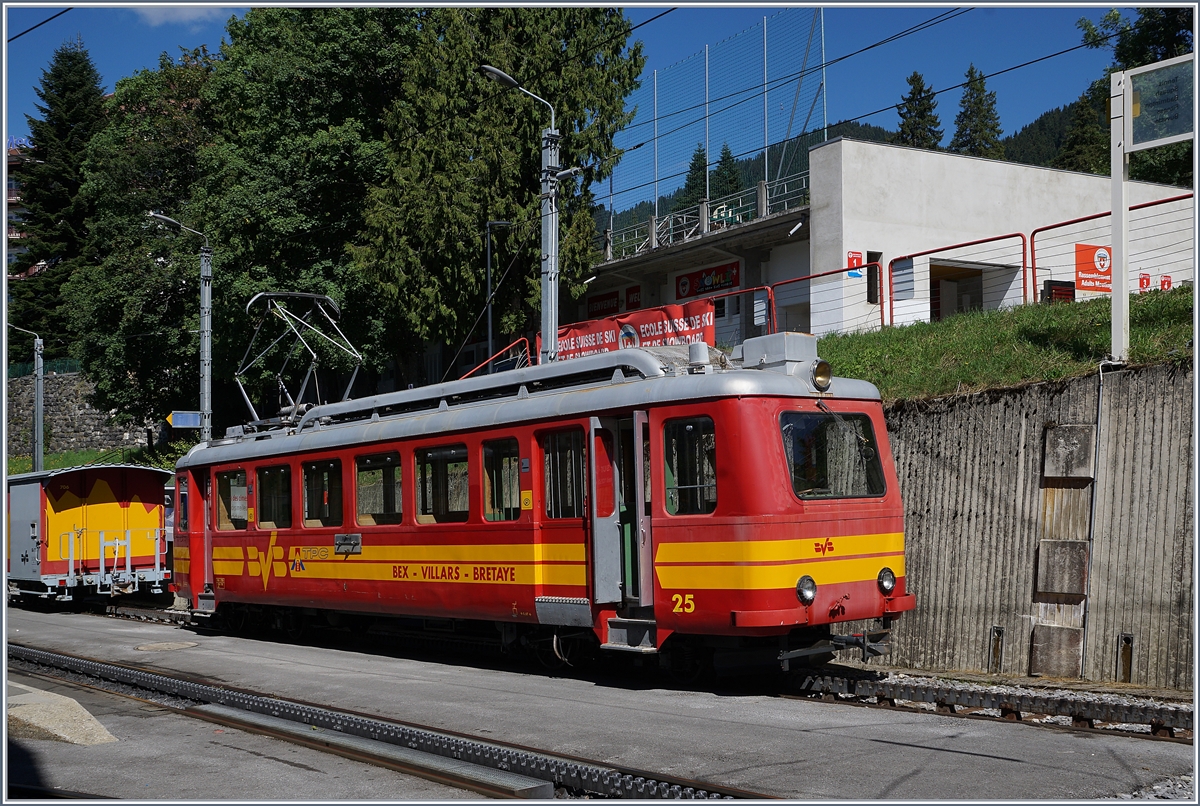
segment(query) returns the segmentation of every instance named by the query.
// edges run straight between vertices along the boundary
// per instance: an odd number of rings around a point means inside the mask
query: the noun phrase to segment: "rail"
[[[778,321],[775,305],[775,299],[774,290],[781,286],[842,274],[857,270],[869,271],[872,266],[876,269],[877,278],[882,276],[882,265],[878,262],[871,262],[860,266],[849,266],[838,269],[800,277],[792,278],[774,283],[770,287],[772,293],[771,300],[772,311],[771,318],[774,323]],[[884,327],[884,306],[880,300],[880,328]],[[879,290],[877,284],[876,293],[878,299]],[[870,303],[869,294],[867,303]]]
[[[1016,232],[949,245],[921,251],[894,258],[888,263],[888,298],[889,324],[895,325],[895,310],[894,268],[896,263],[930,255],[1013,238],[1019,238],[1021,242],[1022,261],[1021,265],[1022,287],[1022,303],[1027,304],[1029,300],[1027,271],[1028,263],[1028,242],[1027,237],[1024,233]]]
[[[461,377],[460,380],[470,377],[479,370],[518,345],[524,343],[523,363],[522,361],[522,354],[518,354],[516,365],[512,368],[520,368],[524,366],[529,366],[530,349],[527,337],[521,337],[516,340],[491,356],[486,359]]]
[[[1030,266],[1031,286],[1036,292],[1037,284],[1037,272],[1036,239],[1039,234],[1074,225],[1111,216],[1112,210],[1104,212],[1067,220],[1032,230],[1029,237],[1030,243]],[[1175,196],[1133,205],[1128,208],[1130,212],[1193,198],[1193,192]]]
[[[767,182],[763,181],[727,195],[673,211],[661,217],[651,215],[647,220],[607,233],[604,248],[604,261],[617,260],[660,247],[682,243],[713,232],[748,223],[765,217],[799,208],[809,203],[809,173],[806,171]]]

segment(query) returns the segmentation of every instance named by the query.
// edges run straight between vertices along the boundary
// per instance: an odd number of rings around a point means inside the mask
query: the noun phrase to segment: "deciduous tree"
[[[630,23],[620,11],[608,8],[430,8],[417,14],[421,35],[404,75],[402,92],[386,116],[387,174],[369,195],[365,229],[352,251],[359,269],[414,336],[455,345],[466,337],[484,303],[485,221],[498,218],[514,222],[496,265],[518,264],[497,297],[501,333],[515,333],[535,324],[540,303],[540,232],[539,187],[541,131],[550,125],[550,111],[531,97],[488,81],[479,70],[483,63],[498,67],[555,108],[562,167],[584,166],[581,184],[571,180],[560,186],[560,269],[569,290],[578,292],[594,257],[591,184],[608,176],[617,158],[612,135],[631,118],[624,110],[624,96],[634,87],[641,68],[640,43],[629,46]]]

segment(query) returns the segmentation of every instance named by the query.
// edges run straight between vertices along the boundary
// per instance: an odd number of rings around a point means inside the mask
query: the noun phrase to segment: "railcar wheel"
[[[554,633],[549,637],[534,639],[532,643],[535,655],[541,665],[550,670],[557,670],[572,665],[577,653],[577,644],[573,641],[564,640],[558,633]]]
[[[666,659],[667,671],[672,681],[680,685],[691,686],[701,681],[712,669],[711,652],[704,647],[688,643],[682,643],[670,649]]]

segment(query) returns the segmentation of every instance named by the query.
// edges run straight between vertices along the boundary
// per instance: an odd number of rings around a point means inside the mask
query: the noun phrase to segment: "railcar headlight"
[[[796,594],[799,601],[805,605],[810,605],[815,599],[817,588],[815,581],[809,575],[804,575],[798,581],[796,585]]]
[[[829,388],[832,378],[832,373],[830,364],[823,359],[818,358],[813,362],[812,369],[812,380],[815,387],[820,391],[824,392]]]
[[[889,568],[885,567],[878,573],[877,581],[879,588],[884,595],[890,595],[895,588],[896,582],[896,578],[894,572]]]

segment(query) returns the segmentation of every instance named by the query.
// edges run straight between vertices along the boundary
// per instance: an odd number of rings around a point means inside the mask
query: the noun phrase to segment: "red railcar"
[[[884,638],[837,636],[831,624],[873,618],[883,628],[915,602],[905,585],[903,511],[878,392],[869,382],[831,377],[811,335],[781,333],[745,341],[740,365],[700,346],[627,350],[317,407],[276,428],[231,428],[226,437],[197,447],[177,463],[175,553],[176,581],[199,615],[218,615],[233,622],[264,616],[295,626],[311,618],[336,622],[347,614],[398,616],[442,624],[494,624],[500,641],[550,646],[560,656],[586,641],[611,650],[664,655],[676,663],[711,655],[723,668],[764,661],[774,663],[854,644],[875,652]]]

